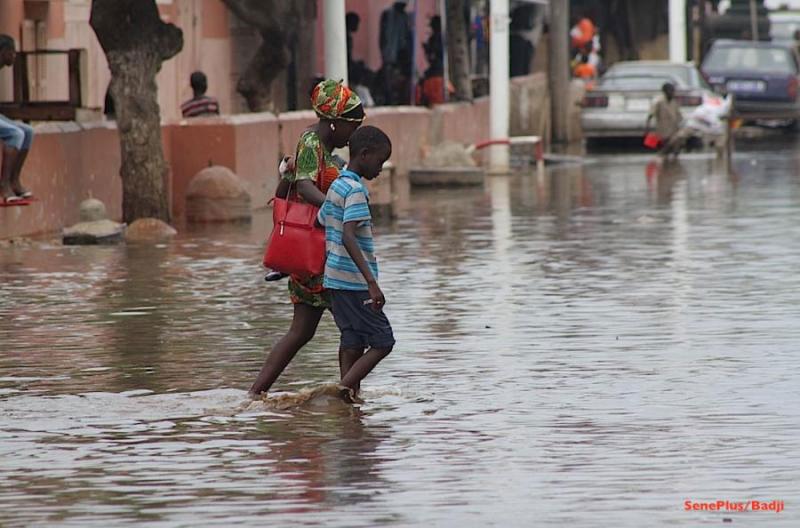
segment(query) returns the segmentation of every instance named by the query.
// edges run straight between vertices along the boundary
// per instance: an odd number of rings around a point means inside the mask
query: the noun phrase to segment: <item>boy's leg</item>
[[[324,311],[323,309],[304,304],[294,304],[294,316],[289,331],[274,345],[254,383],[248,392],[254,396],[268,391],[299,350],[309,341],[313,338],[320,320]]]
[[[362,357],[358,359],[343,377],[341,381],[342,385],[351,389],[356,393],[360,386],[360,382],[373,370],[375,366],[391,352],[392,348],[376,348],[372,347]]]
[[[395,342],[390,324],[384,313],[373,309],[371,304],[365,304],[369,299],[369,293],[365,291],[353,291],[331,290],[334,319],[341,332],[340,359],[341,385],[350,389],[356,396],[360,388],[360,383],[386,355],[390,353]],[[369,347],[365,354],[363,351]]]
[[[342,380],[356,362],[364,355],[364,349],[360,348],[349,347],[342,346],[339,350],[340,375]],[[356,395],[357,395],[360,389],[360,382],[355,386],[351,387]]]

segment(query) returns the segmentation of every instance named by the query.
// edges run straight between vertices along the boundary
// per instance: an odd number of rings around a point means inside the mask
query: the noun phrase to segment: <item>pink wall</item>
[[[23,183],[37,193],[39,201],[30,206],[0,208],[0,239],[57,231],[78,221],[78,203],[89,197],[97,197],[105,203],[112,219],[121,219],[121,193],[119,141],[114,122],[80,126],[74,123],[50,123],[37,126],[33,147],[23,173]],[[186,190],[193,176],[210,164],[225,165],[242,178],[251,194],[254,207],[265,206],[277,183],[277,168],[281,153],[293,154],[298,138],[306,128],[317,121],[312,111],[274,115],[266,113],[178,121],[165,124],[162,129],[163,152],[171,170],[167,178],[174,218],[183,216]],[[446,140],[469,144],[488,138],[488,101],[481,100],[473,104],[455,103],[439,107],[433,110],[421,107],[386,107],[369,109],[367,122],[382,129],[391,137],[393,144],[392,160],[401,176],[425,156],[431,144]]]
[[[24,18],[24,5],[23,0],[2,0],[2,10],[0,18],[0,33],[8,34],[17,40],[21,38],[20,30],[22,22]]]
[[[228,167],[243,180],[252,196],[252,202],[256,207],[265,206],[277,183],[277,173],[279,145],[278,119],[272,114],[263,113],[211,118],[185,120],[165,126],[170,139],[170,161],[172,177],[171,196],[174,217],[179,217],[184,214],[185,196],[189,183],[196,173],[210,165],[222,165]]]
[[[80,127],[73,123],[59,123],[37,127],[37,133],[23,175],[23,183],[36,192],[38,200],[28,207],[0,207],[0,239],[35,233],[57,231],[78,221],[78,206],[82,200],[92,197],[102,200],[106,205],[110,217],[116,219],[121,218],[121,180],[119,176],[120,161],[118,136],[115,129],[102,124]]]
[[[429,133],[431,126],[431,110],[421,107],[380,107],[369,109],[367,123],[380,128],[391,138],[393,148],[391,160],[397,168],[397,172],[401,174],[407,173],[410,167],[421,159],[430,141]]]
[[[356,12],[361,18],[359,29],[354,35],[353,54],[355,60],[363,60],[372,69],[376,71],[380,68],[382,63],[379,42],[380,19],[382,12],[393,4],[395,0],[346,0],[346,10]],[[438,0],[417,0],[418,11],[416,19],[417,45],[417,69],[421,75],[427,67],[422,48],[422,44],[428,37],[430,33],[428,26],[430,17],[438,13]],[[318,0],[317,39],[316,69],[320,74],[324,74],[324,0]],[[411,12],[415,0],[408,1],[407,11]]]
[[[306,129],[317,122],[317,117],[313,111],[303,111],[287,112],[279,115],[280,127],[280,137],[278,142],[280,147],[280,151],[282,155],[294,155],[299,138]]]
[[[465,144],[472,144],[489,139],[489,98],[480,98],[471,105],[467,105],[460,103],[453,103],[436,106],[433,110],[434,116],[433,128],[439,135],[437,139],[441,138]],[[438,117],[442,122],[436,121]],[[441,126],[440,130],[435,127]]]

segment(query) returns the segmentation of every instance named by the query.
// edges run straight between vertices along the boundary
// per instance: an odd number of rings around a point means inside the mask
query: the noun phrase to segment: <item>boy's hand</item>
[[[378,282],[370,282],[368,285],[368,291],[370,298],[371,304],[373,309],[377,311],[381,311],[385,304],[385,297],[377,283]]]

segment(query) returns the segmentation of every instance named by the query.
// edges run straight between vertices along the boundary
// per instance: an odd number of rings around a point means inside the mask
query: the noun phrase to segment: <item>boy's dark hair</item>
[[[0,51],[3,51],[7,49],[15,50],[15,40],[10,36],[6,34],[0,34]]]
[[[390,138],[379,128],[367,125],[359,128],[351,135],[349,142],[349,147],[351,158],[358,154],[364,150],[374,150],[385,147],[391,150],[392,146]]]
[[[193,90],[202,94],[206,92],[207,88],[207,77],[202,71],[196,71],[191,74],[190,79],[190,84]]]

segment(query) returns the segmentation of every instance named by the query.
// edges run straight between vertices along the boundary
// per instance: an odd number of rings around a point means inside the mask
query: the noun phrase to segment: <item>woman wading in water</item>
[[[333,149],[345,147],[351,135],[361,124],[365,116],[361,99],[344,84],[331,80],[326,80],[319,83],[312,92],[312,105],[319,119],[317,123],[305,131],[300,138],[296,150],[295,171],[284,176],[276,192],[277,196],[286,197],[291,183],[295,183],[296,191],[300,199],[317,207],[323,204],[329,187],[339,175],[344,163],[330,153]],[[293,318],[288,332],[273,346],[249,392],[254,397],[267,392],[300,349],[313,338],[322,315],[326,309],[330,309],[330,295],[323,287],[323,276],[302,279],[294,276],[289,279],[289,291],[294,310]]]

